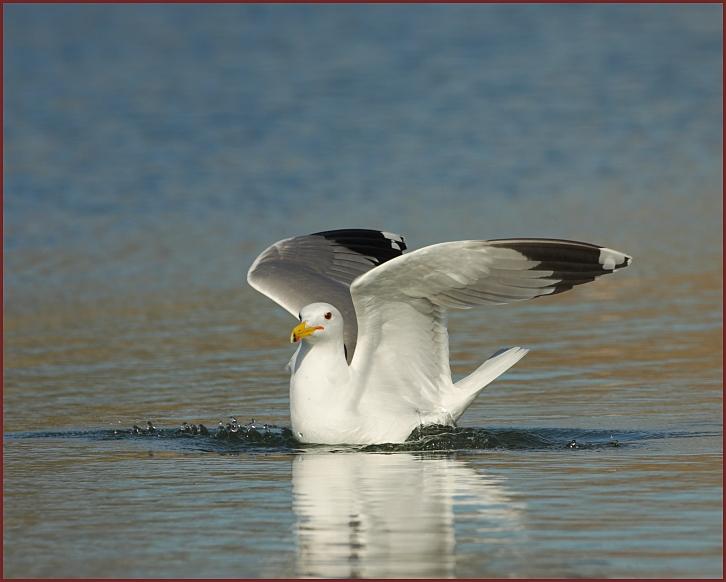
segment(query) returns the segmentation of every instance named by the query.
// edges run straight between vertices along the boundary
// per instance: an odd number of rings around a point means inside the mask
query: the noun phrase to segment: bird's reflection
[[[520,531],[521,507],[512,501],[500,482],[477,473],[462,461],[446,457],[430,458],[401,453],[395,454],[310,452],[296,457],[293,463],[293,505],[296,516],[297,572],[299,576],[344,577],[450,577],[455,575],[457,520],[474,525],[466,529],[469,543],[486,545],[488,539],[497,544],[516,542],[509,533]]]

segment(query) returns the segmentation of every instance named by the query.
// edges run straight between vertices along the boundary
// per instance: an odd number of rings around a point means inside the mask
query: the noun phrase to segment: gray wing
[[[350,285],[355,278],[375,267],[402,254],[406,247],[403,236],[382,231],[363,229],[343,229],[322,232],[285,239],[275,243],[258,256],[247,273],[247,281],[251,286],[277,303],[296,317],[304,306],[316,302],[330,303],[340,310],[344,319],[344,338],[349,362],[355,350],[357,334],[357,320],[350,294]]]
[[[631,257],[616,250],[581,242],[551,239],[504,239],[491,241],[471,240],[435,244],[406,254],[360,276],[351,286],[351,294],[358,318],[358,349],[351,366],[354,373],[366,379],[358,387],[375,406],[388,406],[390,392],[394,391],[422,411],[430,411],[443,401],[451,381],[445,309],[468,309],[477,305],[510,303],[562,292],[631,265]]]
[[[504,304],[563,292],[630,265],[633,257],[615,250],[583,242],[555,239],[532,239],[469,240],[435,244],[412,252],[357,280],[352,289],[353,298],[360,294],[361,309],[358,314],[360,319],[366,302],[366,308],[373,309],[377,301],[402,299],[409,302],[424,298],[435,306],[464,309],[483,304]]]

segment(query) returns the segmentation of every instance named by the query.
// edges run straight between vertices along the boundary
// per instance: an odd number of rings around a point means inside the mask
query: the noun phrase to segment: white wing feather
[[[371,399],[379,404],[388,401],[387,391],[396,392],[423,412],[436,411],[452,388],[445,314],[445,308],[467,309],[476,305],[509,303],[561,292],[629,264],[631,257],[610,249],[572,241],[541,239],[507,239],[498,241],[458,241],[432,245],[393,259],[358,277],[351,285],[351,294],[358,322],[358,348],[350,366],[358,378],[359,398]]]
[[[324,301],[337,307],[343,315],[345,324],[344,337],[350,359],[355,351],[357,333],[355,312],[350,298],[349,285],[356,277],[395,256],[399,256],[406,247],[403,237],[392,233],[367,229],[340,229],[284,239],[275,243],[263,251],[252,264],[247,274],[247,281],[255,289],[270,298],[296,317],[304,306],[315,302]]]

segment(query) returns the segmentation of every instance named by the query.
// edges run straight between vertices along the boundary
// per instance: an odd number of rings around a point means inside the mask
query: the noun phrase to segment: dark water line
[[[632,431],[593,429],[545,428],[487,428],[427,426],[415,430],[404,443],[391,443],[362,446],[341,446],[340,451],[383,452],[494,450],[541,450],[608,449],[641,444],[646,441],[676,438],[688,438],[721,435],[717,432],[657,431]],[[210,430],[203,425],[191,425],[184,423],[180,428],[156,428],[149,422],[145,428],[135,426],[130,429],[114,429],[16,432],[4,434],[5,439],[87,439],[95,441],[129,440],[163,444],[164,448],[176,448],[215,452],[238,452],[262,449],[268,451],[293,452],[318,448],[323,445],[302,444],[293,438],[290,428],[264,424],[239,425],[234,421]]]

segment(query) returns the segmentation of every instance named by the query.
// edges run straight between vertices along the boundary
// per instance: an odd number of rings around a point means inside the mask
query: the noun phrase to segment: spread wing
[[[351,286],[351,294],[358,320],[358,349],[351,365],[360,380],[360,389],[384,402],[386,390],[409,390],[405,398],[422,410],[441,401],[441,391],[451,385],[445,313],[446,308],[466,309],[481,304],[503,304],[562,292],[629,265],[632,258],[617,251],[581,242],[546,239],[504,239],[488,241],[460,241],[432,245],[396,258],[356,279]]]
[[[257,257],[247,273],[247,281],[251,286],[277,303],[296,317],[303,306],[316,302],[327,302],[338,308],[343,316],[345,342],[350,362],[355,349],[357,332],[355,313],[350,296],[350,284],[356,277],[393,258],[401,256],[406,247],[403,237],[389,232],[363,229],[342,229],[289,238],[276,242]]]

